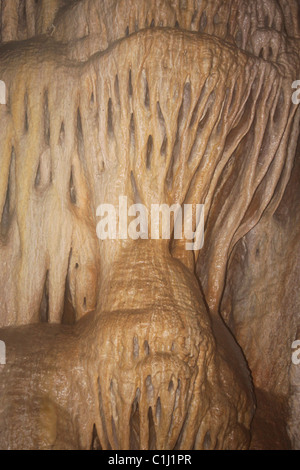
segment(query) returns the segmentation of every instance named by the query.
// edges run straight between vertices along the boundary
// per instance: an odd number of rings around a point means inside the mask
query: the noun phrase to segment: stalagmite
[[[258,375],[250,378],[255,355],[244,338],[248,311],[236,311],[238,278],[232,266],[243,243],[266,220],[273,220],[297,169],[300,108],[292,101],[293,83],[300,78],[300,45],[299,2],[279,0],[41,0],[1,0],[0,32],[0,339],[6,344],[7,364],[0,368],[0,449],[179,449],[246,449],[257,439],[251,425],[255,412],[255,386],[263,387]],[[204,205],[205,240],[202,250],[187,251],[185,239],[151,239],[151,205]],[[119,205],[120,197],[126,197],[128,205],[143,204],[149,216],[142,238],[119,237],[100,241],[97,232],[101,204]],[[285,418],[294,447],[300,446],[294,423]],[[288,397],[300,420],[294,389]],[[298,384],[295,371],[291,371],[291,382]],[[121,212],[116,211],[119,228]]]

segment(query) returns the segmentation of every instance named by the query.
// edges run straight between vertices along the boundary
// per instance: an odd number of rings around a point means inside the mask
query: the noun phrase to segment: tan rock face
[[[247,330],[256,278],[264,260],[242,278],[239,269],[247,269],[245,258],[235,267],[241,243],[256,244],[256,230],[270,230],[293,169],[299,129],[300,110],[292,101],[292,83],[300,78],[298,2],[161,0],[1,1],[0,79],[6,84],[6,104],[0,106],[0,230],[0,339],[7,344],[7,364],[0,369],[0,448],[87,449],[97,446],[102,449],[243,449],[250,445],[250,427],[254,412],[251,370],[256,388],[289,398],[289,386],[276,384],[275,374],[265,381]],[[143,203],[150,215],[152,204],[205,204],[205,244],[199,253],[185,250],[185,240],[150,240],[152,220],[148,220],[149,240],[98,240],[96,211],[100,203],[118,205],[120,196],[127,196],[128,204]],[[253,336],[271,351],[270,343],[255,325]],[[254,308],[254,324],[259,325],[263,312],[260,299]],[[289,421],[291,439],[298,446],[294,422]],[[264,292],[271,292],[272,279],[264,276]],[[292,319],[286,329],[290,339],[296,321]],[[246,301],[240,305],[238,294],[245,290]],[[294,241],[286,236],[292,257]],[[278,260],[270,247],[270,259]],[[289,380],[283,368],[280,377]],[[298,410],[292,393],[292,408]],[[283,430],[289,418],[283,417]]]

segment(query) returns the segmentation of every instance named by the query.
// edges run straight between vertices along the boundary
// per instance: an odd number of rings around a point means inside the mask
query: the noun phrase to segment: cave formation
[[[300,79],[300,2],[295,0],[1,0],[0,48],[0,339],[6,346],[6,363],[0,366],[0,449],[166,449],[300,449],[300,366],[292,362],[292,343],[300,338],[300,196],[299,107],[292,99],[294,82]],[[129,204],[142,204],[150,211],[151,204],[204,204],[205,239],[202,249],[187,251],[184,239],[99,239],[96,234],[98,206],[105,203],[118,206],[120,196],[126,196]]]

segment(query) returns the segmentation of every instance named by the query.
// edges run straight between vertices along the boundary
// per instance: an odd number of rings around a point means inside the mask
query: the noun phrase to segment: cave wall
[[[295,0],[231,1],[153,0],[50,0],[1,0],[0,79],[5,82],[7,103],[0,105],[0,266],[0,336],[8,342],[8,367],[2,371],[1,387],[2,447],[88,448],[95,433],[101,448],[135,447],[185,448],[299,448],[299,368],[291,362],[293,340],[299,339],[299,198],[300,157],[298,144],[300,111],[291,101],[293,81],[300,78],[300,4]],[[184,243],[114,241],[98,242],[96,208],[106,202],[117,204],[119,195],[126,195],[131,203],[205,204],[205,240],[203,249],[194,253],[184,250]],[[21,376],[30,408],[13,393]],[[250,380],[254,385],[257,408],[250,431],[255,401]],[[168,390],[176,375],[178,387]],[[156,409],[151,424],[147,412]],[[29,435],[37,421],[39,432]],[[111,415],[119,425],[116,430],[110,420]],[[26,430],[18,438],[17,428]],[[179,425],[174,427],[173,412]],[[84,407],[85,395],[90,409]]]
[[[258,409],[263,417],[263,410],[266,409],[269,423],[271,423],[273,444],[271,442],[263,422],[266,418],[260,420],[256,428],[261,440],[268,445],[280,448],[283,444],[289,448],[289,443],[284,431],[287,418],[290,422],[289,435],[294,445],[298,446],[299,411],[296,397],[299,392],[298,366],[292,363],[292,343],[299,338],[299,255],[300,251],[299,210],[300,193],[299,189],[300,163],[299,145],[291,178],[282,201],[273,216],[264,216],[253,230],[238,243],[233,252],[229,264],[225,290],[221,307],[222,315],[233,332],[242,348],[247,359],[258,395]],[[254,445],[263,445],[255,442]],[[291,401],[288,405],[289,396]]]

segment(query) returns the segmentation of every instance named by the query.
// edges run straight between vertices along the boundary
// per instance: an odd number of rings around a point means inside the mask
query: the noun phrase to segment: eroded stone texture
[[[243,449],[249,446],[254,404],[249,365],[257,387],[269,393],[262,376],[248,333],[255,274],[250,269],[242,314],[238,304],[239,271],[231,268],[234,248],[257,239],[259,230],[272,230],[278,208],[292,172],[299,130],[299,108],[291,102],[292,82],[299,78],[299,8],[296,1],[226,1],[156,0],[1,1],[0,79],[7,84],[7,105],[0,105],[0,211],[1,217],[0,264],[0,335],[7,345],[7,365],[0,370],[0,448],[90,448],[95,438],[102,449],[156,448],[161,449]],[[118,204],[119,196],[127,196],[128,203],[159,204],[205,203],[206,241],[199,254],[186,251],[184,242],[157,240],[98,241],[96,234],[96,210],[100,203]],[[276,395],[288,397],[288,385],[281,387],[268,367]],[[295,302],[291,302],[285,334],[292,336]],[[265,292],[269,292],[268,280],[257,264],[258,274],[264,277]],[[218,310],[226,286],[221,312],[229,327],[224,324]],[[254,320],[260,323],[259,307],[255,304]],[[269,344],[258,331],[257,336],[267,348]],[[240,269],[248,267],[244,256]],[[289,434],[295,440],[294,423]],[[291,254],[294,240],[288,239]],[[268,225],[257,224],[262,217]],[[282,380],[288,377],[282,369]]]
[[[222,306],[222,313],[246,355],[255,385],[259,390],[258,409],[262,421],[264,415],[263,410],[270,407],[268,413],[271,424],[267,432],[265,428],[265,436],[260,436],[261,442],[255,438],[255,445],[261,448],[266,444],[275,448],[288,447],[289,443],[283,438],[288,416],[290,421],[289,432],[293,445],[299,446],[298,436],[299,422],[299,367],[292,364],[292,343],[299,338],[299,314],[300,302],[298,289],[299,281],[299,242],[300,238],[299,227],[299,181],[300,157],[299,151],[290,181],[283,199],[274,215],[266,213],[259,223],[236,247],[231,259]],[[275,435],[273,442],[267,441],[270,427]],[[290,406],[288,410],[288,400],[290,396]]]

